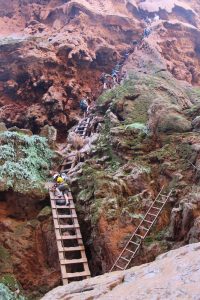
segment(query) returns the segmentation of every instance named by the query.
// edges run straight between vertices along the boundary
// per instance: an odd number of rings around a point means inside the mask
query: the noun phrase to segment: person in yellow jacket
[[[53,176],[53,177],[56,182],[56,184],[55,195],[63,199],[57,199],[56,202],[57,205],[69,205],[69,201],[67,195],[67,194],[69,190],[69,186],[67,182],[66,183],[67,177],[64,173],[62,174],[57,174]]]

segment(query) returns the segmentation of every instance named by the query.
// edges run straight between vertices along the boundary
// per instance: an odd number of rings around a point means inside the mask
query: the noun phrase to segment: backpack
[[[85,109],[87,108],[87,104],[86,104],[84,99],[83,98],[80,102],[80,108],[84,110]]]

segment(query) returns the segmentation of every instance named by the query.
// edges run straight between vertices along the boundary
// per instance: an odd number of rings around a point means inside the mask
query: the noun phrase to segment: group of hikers
[[[126,72],[121,72],[121,69],[125,61],[129,56],[131,52],[131,49],[126,51],[125,52],[123,55],[121,60],[115,66],[112,70],[110,74],[103,72],[101,75],[99,79],[102,85],[104,90],[112,88],[114,86],[115,86],[120,83],[125,76],[126,76]]]
[[[143,38],[147,38],[151,33],[152,31],[151,27],[152,23],[159,21],[160,17],[156,14],[155,14],[154,18],[150,19],[152,18],[146,17],[144,20],[144,24],[145,22],[146,26],[143,33]]]
[[[121,73],[121,71],[120,71],[124,63],[131,53],[133,53],[134,49],[135,48],[131,48],[124,53],[121,61],[116,64],[116,65],[111,72],[111,74],[110,74],[103,72],[100,77],[100,82],[102,83],[103,87],[104,90],[109,89],[110,89],[117,84],[119,84],[124,77],[126,76],[126,72]],[[132,43],[134,47],[139,45],[143,40],[143,39],[148,38],[152,31],[151,24],[152,26],[152,23],[159,21],[160,18],[156,13],[152,19],[148,17],[145,18],[144,21],[146,25],[142,37],[140,41],[133,41],[133,43]]]
[[[125,51],[120,62],[117,63],[113,69],[112,68],[111,74],[108,74],[104,72],[102,73],[99,79],[102,85],[104,90],[111,88],[117,84],[119,84],[124,77],[126,76],[126,72],[121,72],[121,69],[124,63],[128,58],[131,53],[133,53],[134,49],[132,48],[126,51]],[[68,180],[69,180],[68,176],[64,173],[56,173],[53,177],[53,179],[55,184],[53,188],[54,193],[57,197],[56,204],[59,205],[69,205],[69,201],[67,195],[69,188]],[[144,20],[146,26],[144,30],[143,35],[140,41],[133,41],[133,46],[139,46],[140,43],[151,34],[152,30],[151,26],[153,22],[155,22],[159,21],[160,17],[156,14],[155,15],[152,19],[148,17],[147,16]],[[87,97],[83,97],[80,101],[80,108],[83,113],[84,117],[85,118],[89,112],[90,107],[89,104],[89,97],[85,96]]]

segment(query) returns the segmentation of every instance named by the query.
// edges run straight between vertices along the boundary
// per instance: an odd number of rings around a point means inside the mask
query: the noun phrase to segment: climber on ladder
[[[151,18],[147,17],[146,18],[145,20],[144,20],[147,25],[151,25],[152,21]]]
[[[148,37],[151,33],[151,29],[148,27],[144,29],[143,38],[148,38]]]
[[[114,87],[118,82],[118,74],[116,74],[120,71],[115,70],[114,68],[111,73],[112,79],[113,79]]]
[[[89,98],[85,99],[87,98],[84,98],[80,100],[80,107],[82,111],[84,114],[84,119],[88,113],[89,109],[89,105],[87,99]]]
[[[56,199],[56,204],[59,205],[69,205],[69,201],[67,195],[67,194],[69,190],[69,186],[67,182],[68,178],[68,176],[64,173],[62,173],[62,174],[56,173],[53,177],[55,184],[53,189],[54,195],[62,199]]]

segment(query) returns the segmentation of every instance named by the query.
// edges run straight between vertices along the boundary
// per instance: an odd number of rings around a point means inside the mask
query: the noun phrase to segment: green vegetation
[[[145,238],[144,243],[144,244],[148,246],[155,242],[161,242],[160,245],[164,247],[166,246],[165,243],[165,238],[167,230],[167,227],[163,229],[160,231],[158,231],[156,232],[155,228],[152,233],[151,231],[151,234]]]
[[[53,156],[53,152],[49,148],[47,144],[46,139],[35,135],[31,136],[25,135],[20,133],[7,131],[0,134],[0,190],[7,190],[10,188],[17,192],[24,193],[28,193],[34,190],[36,194],[37,193],[44,193],[44,184],[49,174],[50,163]]]
[[[22,294],[22,292],[21,287],[17,281],[14,276],[7,274],[9,275],[5,275],[0,278],[0,299],[5,300],[25,300],[25,298]],[[15,292],[18,291],[18,293]]]
[[[148,133],[148,130],[146,125],[142,123],[136,122],[138,123],[134,123],[126,125],[125,126],[125,130],[128,130],[126,129],[130,130],[134,129],[140,131],[138,132],[142,132],[146,134]]]

